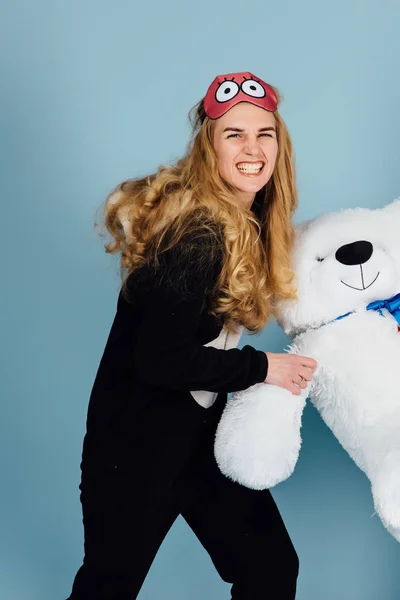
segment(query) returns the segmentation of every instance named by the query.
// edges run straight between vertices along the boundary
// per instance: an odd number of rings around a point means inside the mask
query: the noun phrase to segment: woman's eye
[[[234,137],[236,138],[240,137],[240,134],[236,133],[232,134],[230,134],[226,137],[228,138],[232,138]],[[262,135],[261,133],[259,137],[268,137],[272,138],[273,137],[272,134],[264,133]]]
[[[316,258],[317,262],[321,262],[325,259],[324,258],[318,257]]]

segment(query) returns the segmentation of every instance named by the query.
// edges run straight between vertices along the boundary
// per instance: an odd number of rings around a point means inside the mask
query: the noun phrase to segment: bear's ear
[[[301,238],[306,232],[309,228],[314,219],[311,219],[295,224],[294,230],[295,228],[295,237],[297,240]]]
[[[397,217],[400,221],[400,197],[395,199],[381,209],[384,213],[394,217],[395,219],[397,215]]]

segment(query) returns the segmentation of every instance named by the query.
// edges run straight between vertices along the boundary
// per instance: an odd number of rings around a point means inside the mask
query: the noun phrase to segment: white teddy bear
[[[293,257],[298,299],[280,302],[279,322],[286,334],[294,338],[288,352],[314,357],[319,362],[312,381],[299,397],[285,389],[274,385],[259,384],[233,395],[225,409],[216,434],[215,455],[221,471],[230,478],[254,489],[269,488],[289,477],[296,464],[301,444],[301,417],[308,396],[328,426],[351,457],[370,479],[375,509],[388,531],[400,542],[400,227],[400,198],[383,208],[374,210],[358,208],[327,214],[297,226]]]

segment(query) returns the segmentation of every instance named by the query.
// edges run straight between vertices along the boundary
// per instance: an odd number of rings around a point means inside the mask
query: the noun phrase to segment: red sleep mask
[[[270,85],[258,78],[249,72],[243,72],[217,76],[210,85],[204,100],[204,108],[208,117],[212,119],[217,119],[227,112],[232,107],[240,102],[248,102],[256,105],[268,111],[273,112],[277,110],[277,97],[275,91]]]

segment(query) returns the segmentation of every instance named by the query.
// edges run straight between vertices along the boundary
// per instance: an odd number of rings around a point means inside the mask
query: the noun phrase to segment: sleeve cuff
[[[259,358],[259,365],[258,370],[256,374],[256,383],[260,383],[264,382],[267,376],[268,370],[268,359],[266,353],[260,350],[257,350],[257,351]]]

